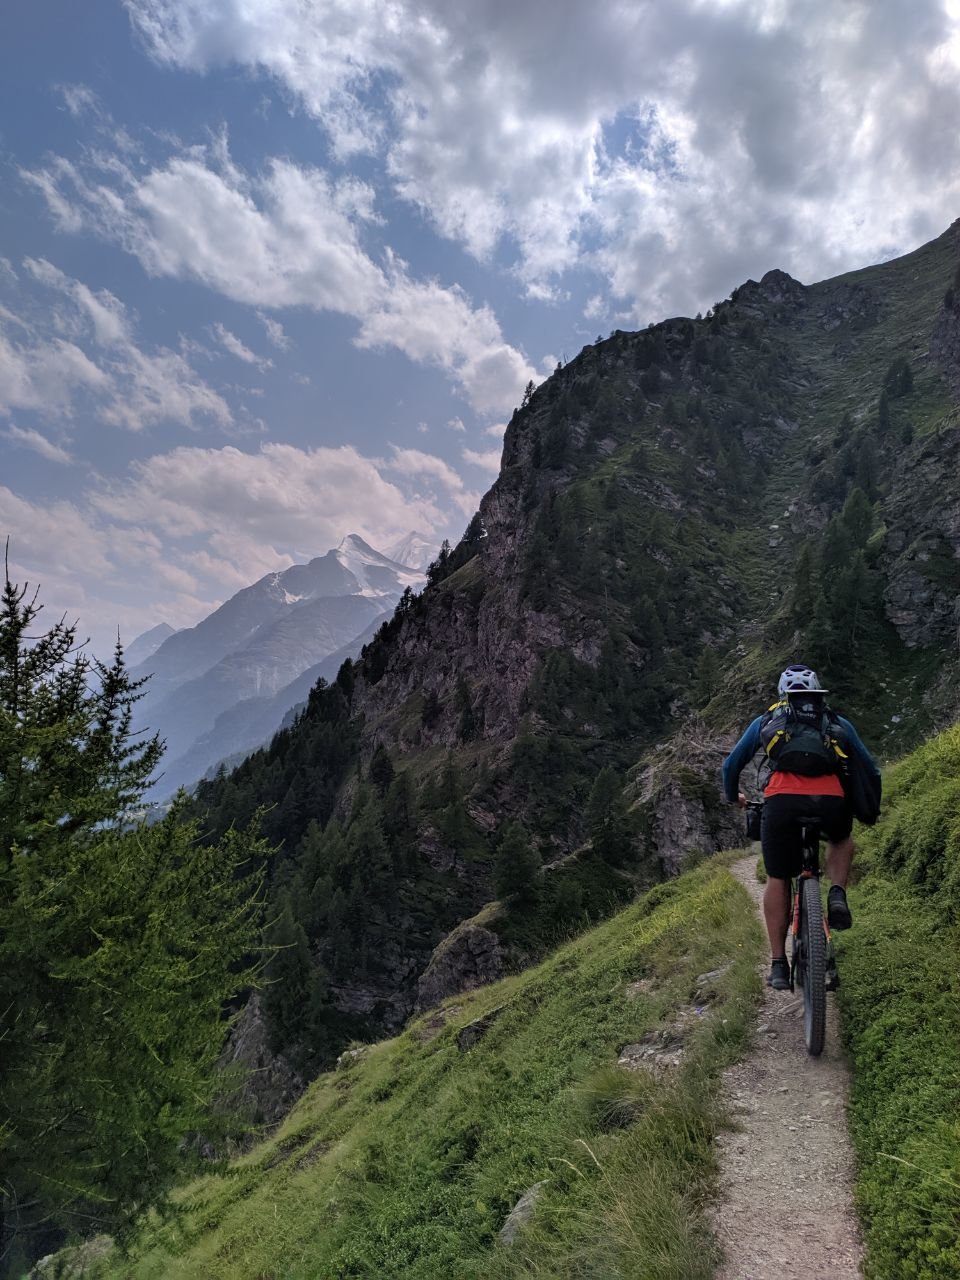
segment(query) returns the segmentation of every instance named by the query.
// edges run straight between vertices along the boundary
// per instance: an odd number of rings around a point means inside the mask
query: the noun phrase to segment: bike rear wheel
[[[804,1029],[806,1045],[809,1053],[816,1056],[822,1052],[824,1045],[826,1016],[825,939],[819,879],[807,876],[801,882],[801,962],[804,999]]]

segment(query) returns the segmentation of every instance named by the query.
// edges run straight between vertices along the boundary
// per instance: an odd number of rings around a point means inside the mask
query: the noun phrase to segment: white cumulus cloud
[[[106,486],[92,495],[93,506],[115,520],[142,521],[146,512],[151,527],[169,539],[226,538],[272,547],[276,555],[317,554],[338,542],[345,532],[356,531],[376,545],[394,540],[412,527],[437,527],[447,521],[443,500],[464,490],[461,478],[438,459],[416,469],[395,459],[380,465],[351,446],[304,448],[269,441],[254,453],[231,446],[220,448],[181,447],[133,464],[129,477]],[[381,473],[387,469],[403,474],[427,476],[432,483],[413,496]]]
[[[269,342],[279,350],[288,350],[292,344],[281,323],[275,319],[258,311],[258,317],[263,325]]]
[[[162,63],[201,72],[233,63],[270,77],[318,123],[342,158],[359,149],[377,156],[396,193],[424,214],[438,231],[483,260],[497,248],[513,254],[516,272],[536,299],[555,297],[557,279],[574,264],[593,268],[605,276],[607,290],[640,321],[708,305],[748,275],[779,264],[807,281],[892,255],[942,231],[957,213],[960,186],[960,13],[940,0],[788,4],[778,0],[679,0],[669,5],[554,6],[544,0],[508,5],[492,0],[461,6],[428,0],[126,0],[131,19],[152,56]]]
[[[486,451],[477,451],[467,448],[463,448],[462,453],[465,460],[475,466],[494,475],[499,475],[502,450],[498,449]]]
[[[273,367],[273,361],[268,358],[259,356],[244,344],[241,339],[221,323],[217,321],[213,326],[214,337],[227,352],[243,362],[254,366],[262,371]]]
[[[21,446],[29,449],[48,460],[63,464],[69,464],[73,462],[72,456],[68,450],[52,441],[41,433],[31,428],[23,428],[12,423],[4,432],[8,439]]]
[[[18,291],[15,301],[20,313],[7,308],[0,309],[0,414],[19,409],[70,418],[81,405],[95,408],[99,420],[135,431],[168,420],[190,426],[196,416],[208,418],[224,426],[232,421],[227,401],[197,375],[183,355],[164,347],[145,352],[134,340],[132,323],[123,303],[106,289],[95,292],[43,259],[26,259],[25,272],[44,292],[32,298]]]
[[[380,266],[360,244],[364,226],[375,222],[372,189],[352,178],[334,184],[323,171],[274,159],[263,174],[253,179],[233,165],[222,138],[210,147],[180,154],[142,176],[116,160],[92,173],[62,158],[51,159],[46,167],[23,175],[44,195],[58,226],[64,231],[93,230],[133,252],[151,275],[199,280],[228,298],[260,308],[305,307],[347,315],[360,321],[356,342],[363,347],[394,347],[416,362],[442,367],[479,411],[499,411],[515,403],[520,389],[534,372],[521,352],[506,341],[494,313],[486,306],[476,307],[461,288],[412,277],[408,265],[385,249]]]

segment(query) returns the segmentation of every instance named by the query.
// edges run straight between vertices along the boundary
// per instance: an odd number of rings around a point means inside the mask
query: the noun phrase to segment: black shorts
[[[764,864],[768,877],[785,880],[797,875],[802,867],[801,829],[796,818],[817,814],[821,819],[823,833],[828,841],[839,842],[851,836],[853,817],[850,805],[845,797],[833,795],[798,795],[781,793],[766,799],[762,808],[761,839]]]

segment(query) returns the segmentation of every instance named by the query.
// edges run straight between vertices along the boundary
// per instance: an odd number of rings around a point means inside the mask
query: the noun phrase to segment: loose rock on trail
[[[718,1139],[721,1193],[714,1224],[726,1257],[717,1274],[718,1280],[855,1280],[861,1277],[862,1251],[858,1221],[853,1206],[853,1156],[845,1118],[850,1072],[840,1044],[834,999],[828,998],[826,1043],[820,1058],[809,1056],[803,1039],[803,993],[778,992],[764,986],[754,1050],[724,1074],[724,1098],[738,1126]],[[756,857],[750,856],[730,868],[760,907],[763,889],[755,877]]]

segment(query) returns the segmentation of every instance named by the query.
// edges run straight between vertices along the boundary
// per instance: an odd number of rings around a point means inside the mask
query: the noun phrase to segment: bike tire
[[[811,1055],[818,1056],[824,1048],[826,1017],[825,937],[819,879],[808,877],[802,881],[801,943],[803,964],[804,1030],[807,1049]]]

